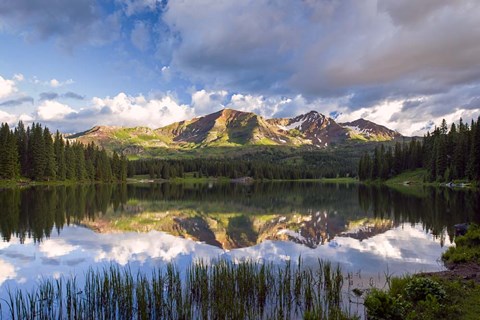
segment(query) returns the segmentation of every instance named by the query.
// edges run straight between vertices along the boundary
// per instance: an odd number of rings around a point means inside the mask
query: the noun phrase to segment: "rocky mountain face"
[[[402,138],[401,134],[385,127],[363,119],[345,123],[338,123],[333,119],[315,111],[291,118],[266,119],[254,113],[238,111],[230,109],[223,110],[204,116],[185,121],[177,122],[161,128],[153,129],[143,127],[127,128],[98,126],[84,132],[67,137],[85,143],[93,142],[106,148],[111,148],[122,151],[137,150],[143,148],[179,148],[184,149],[202,147],[215,147],[256,145],[299,146],[311,146],[319,148],[326,148],[334,144],[341,144],[351,140],[364,141],[388,141]]]
[[[402,135],[396,131],[391,130],[384,126],[376,124],[370,121],[363,119],[357,119],[356,121],[339,124],[343,127],[349,130],[349,137],[352,139],[356,139],[368,141],[388,141],[397,139],[402,138]]]

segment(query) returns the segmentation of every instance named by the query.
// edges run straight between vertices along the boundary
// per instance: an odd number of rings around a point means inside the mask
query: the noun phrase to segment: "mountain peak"
[[[179,149],[203,147],[232,147],[248,145],[305,146],[320,148],[327,148],[334,144],[341,144],[348,140],[379,141],[388,141],[402,136],[397,132],[364,119],[359,119],[352,122],[340,124],[333,119],[317,111],[313,110],[301,115],[291,118],[283,118],[265,119],[261,116],[251,112],[235,110],[230,108],[224,108],[213,113],[188,120],[178,122],[153,130],[146,128],[120,128],[104,126],[98,126],[68,138],[77,138],[81,142],[88,143],[93,141],[97,144],[104,146],[111,146],[118,151],[134,147],[146,150],[153,148],[166,148]]]
[[[361,118],[351,122],[341,123],[341,125],[349,130],[350,138],[354,139],[363,140],[384,141],[388,141],[400,138],[403,136],[396,131],[390,129],[382,125],[377,124],[371,121]]]

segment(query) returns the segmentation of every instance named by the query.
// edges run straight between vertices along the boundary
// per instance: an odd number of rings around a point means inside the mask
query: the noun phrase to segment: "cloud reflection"
[[[266,241],[255,246],[228,251],[209,245],[155,231],[147,233],[126,233],[100,234],[81,227],[65,227],[61,235],[53,236],[39,245],[34,243],[22,244],[14,240],[7,246],[2,246],[0,265],[0,285],[10,280],[13,287],[23,281],[32,284],[40,278],[56,276],[62,274],[68,276],[73,274],[81,276],[89,268],[102,267],[111,263],[123,265],[129,264],[133,269],[148,269],[161,266],[167,262],[175,262],[182,271],[192,262],[200,259],[207,260],[221,258],[234,261],[250,259],[256,261],[264,261],[279,263],[289,260],[295,261],[300,257],[308,264],[314,264],[319,259],[324,259],[339,263],[347,271],[354,271],[362,270],[362,273],[373,274],[383,273],[387,269],[396,274],[420,271],[431,271],[443,269],[437,261],[445,248],[430,234],[422,230],[420,226],[404,225],[362,241],[347,237],[335,237],[336,246],[323,245],[313,249],[292,242],[274,241]]]

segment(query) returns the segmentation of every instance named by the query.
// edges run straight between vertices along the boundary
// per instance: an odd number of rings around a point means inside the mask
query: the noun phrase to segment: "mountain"
[[[272,119],[266,120],[270,123],[275,125],[284,133],[288,135],[299,136],[306,139],[305,143],[321,147],[326,147],[333,142],[335,143],[347,141],[348,135],[348,130],[344,128],[332,119],[314,111],[309,112],[309,113],[292,118]]]
[[[89,130],[67,137],[84,143],[94,143],[108,149],[113,149],[128,154],[139,154],[146,150],[160,149],[179,150],[187,150],[208,147],[274,146],[304,146],[323,149],[333,145],[340,145],[353,141],[389,141],[402,138],[401,134],[385,127],[363,119],[345,123],[338,123],[333,119],[315,111],[291,118],[266,119],[254,113],[228,109],[224,109],[217,112],[189,120],[178,122],[156,129],[141,127],[128,128],[103,126],[97,126]]]
[[[356,121],[339,124],[343,127],[349,129],[349,136],[351,139],[355,139],[367,141],[389,141],[397,139],[402,138],[402,135],[396,131],[391,130],[384,126],[376,124],[370,121],[363,119],[357,119]]]

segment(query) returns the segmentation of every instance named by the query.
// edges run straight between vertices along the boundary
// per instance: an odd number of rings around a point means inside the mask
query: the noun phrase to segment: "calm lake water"
[[[340,263],[345,271],[373,277],[386,272],[397,275],[419,271],[435,271],[443,268],[439,259],[441,254],[453,241],[453,224],[464,222],[479,222],[480,202],[478,194],[472,191],[428,188],[396,190],[377,186],[288,182],[274,182],[249,185],[208,183],[204,184],[147,184],[41,187],[1,190],[0,198],[0,297],[5,294],[6,288],[29,287],[43,278],[75,275],[80,278],[89,267],[100,267],[113,263],[128,265],[134,270],[145,270],[173,261],[181,268],[198,259],[211,259],[222,258],[236,261],[248,259],[278,263],[301,257],[307,264],[323,258]]]

